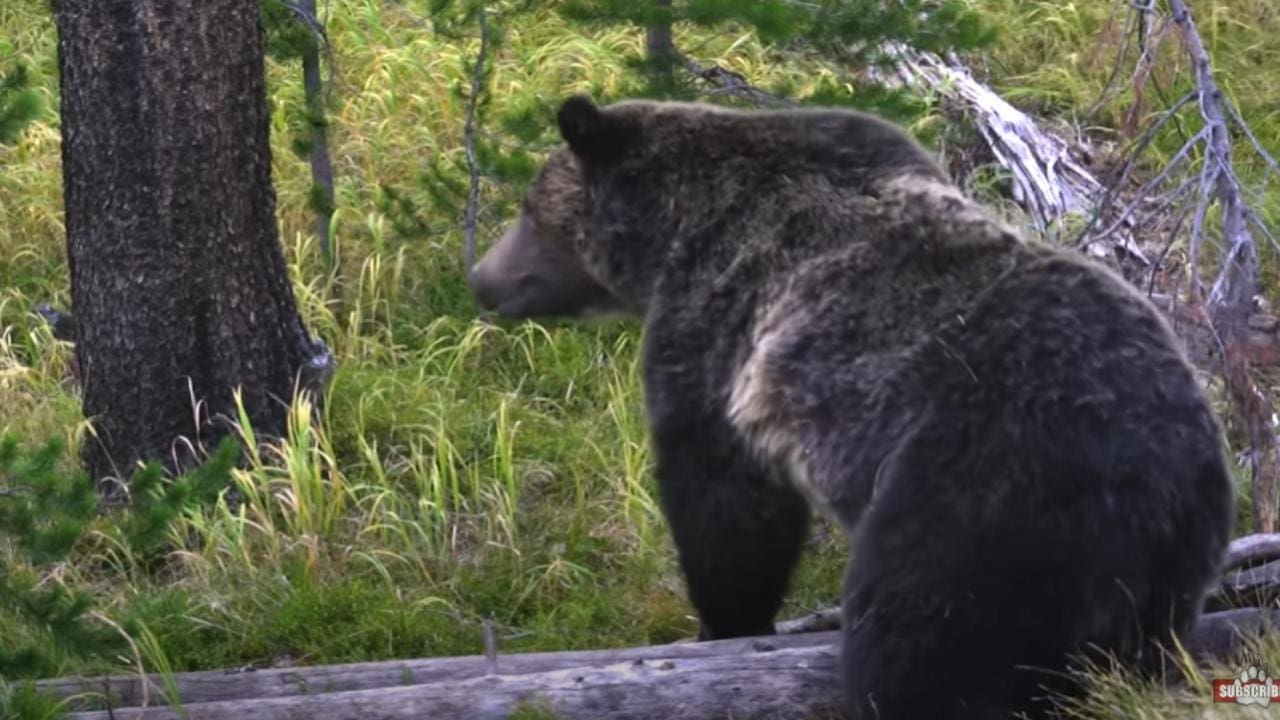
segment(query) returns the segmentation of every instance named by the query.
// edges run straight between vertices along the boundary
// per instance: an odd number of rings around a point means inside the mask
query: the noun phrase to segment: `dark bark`
[[[86,467],[110,498],[115,496],[109,479],[127,477],[138,460],[160,460],[175,471],[191,463],[186,441],[205,443],[227,432],[227,420],[236,418],[232,389],[241,387],[248,415],[259,437],[282,434],[297,371],[319,352],[299,318],[277,234],[258,0],[199,0],[84,2],[60,1],[55,10],[59,36],[65,209],[77,355],[83,390],[83,410],[95,429],[83,447]]]

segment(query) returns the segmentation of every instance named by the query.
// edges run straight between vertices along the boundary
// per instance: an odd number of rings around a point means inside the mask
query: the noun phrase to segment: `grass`
[[[326,273],[312,234],[308,168],[288,150],[290,116],[303,103],[298,68],[269,64],[275,172],[281,235],[302,312],[311,328],[332,344],[340,363],[318,424],[304,406],[295,406],[288,440],[255,458],[235,476],[244,504],[234,510],[224,503],[184,518],[174,530],[175,550],[160,570],[143,566],[99,527],[52,579],[96,592],[104,617],[145,627],[132,660],[155,672],[277,663],[321,663],[482,652],[481,623],[494,621],[503,651],[602,647],[667,642],[696,632],[657,503],[638,380],[639,329],[634,324],[493,326],[477,320],[462,278],[460,217],[440,211],[423,177],[432,166],[457,174],[465,103],[459,94],[476,41],[435,36],[399,3],[335,0],[328,27],[338,69],[330,131],[337,183],[337,273]],[[0,431],[36,441],[58,433],[78,442],[85,430],[68,367],[71,351],[29,313],[37,302],[67,303],[57,108],[56,38],[44,0],[0,2],[0,63],[10,55],[27,61],[52,113],[0,155]],[[1110,1],[976,0],[1004,37],[988,54],[987,77],[1005,96],[1062,124],[1076,124],[1116,144],[1132,92],[1105,93],[1118,38]],[[576,89],[618,97],[634,86],[624,59],[641,48],[642,35],[621,28],[588,35],[546,14],[510,27],[494,67],[489,123],[545,109]],[[1259,0],[1217,0],[1197,9],[1226,88],[1263,141],[1280,148],[1280,77],[1276,77],[1278,10]],[[678,37],[682,45],[771,87],[811,93],[825,76],[821,65],[779,62],[747,33]],[[1171,693],[1100,671],[1096,692],[1077,717],[1202,717],[1208,695],[1201,685]],[[842,535],[823,522],[816,529],[783,614],[794,615],[837,602],[845,555]],[[490,184],[486,188],[481,240],[495,238],[517,195],[514,186]],[[386,202],[388,189],[409,200],[424,232],[403,232]],[[128,671],[128,665],[91,667],[68,661],[64,672]],[[14,694],[25,715],[39,717],[39,701]],[[0,607],[0,636],[21,632]],[[1260,648],[1266,659],[1280,662],[1280,650]],[[1273,193],[1264,200],[1271,214],[1280,204]]]

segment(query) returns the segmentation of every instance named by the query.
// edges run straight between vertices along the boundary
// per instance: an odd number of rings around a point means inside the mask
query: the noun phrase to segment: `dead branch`
[[[1187,146],[1199,144],[1205,156],[1199,174],[1197,205],[1189,242],[1191,299],[1197,305],[1204,297],[1198,263],[1208,207],[1216,201],[1220,209],[1221,221],[1220,233],[1226,245],[1226,253],[1207,299],[1207,314],[1222,347],[1224,377],[1238,418],[1247,430],[1251,446],[1249,457],[1253,476],[1254,528],[1261,532],[1275,532],[1277,522],[1277,427],[1274,404],[1255,382],[1246,346],[1251,333],[1250,322],[1258,289],[1258,250],[1249,225],[1252,212],[1245,200],[1242,185],[1234,171],[1227,113],[1239,117],[1216,83],[1210,59],[1184,0],[1167,0],[1173,21],[1182,34],[1183,43],[1194,65],[1199,110],[1206,129],[1188,142]],[[1275,167],[1274,158],[1262,151],[1270,167]]]
[[[1145,182],[1133,197],[1147,199],[1120,205],[1114,188],[1125,186],[1138,164],[1138,160],[1165,125],[1176,121],[1178,112],[1197,98],[1194,92],[1182,96],[1135,140],[1134,150],[1120,168],[1118,179],[1108,188],[1072,157],[1072,143],[1039,127],[1034,120],[979,83],[954,59],[949,61],[902,46],[892,46],[888,53],[900,60],[895,78],[880,78],[887,82],[902,82],[920,91],[946,95],[977,115],[980,131],[999,161],[1014,174],[1016,198],[1038,227],[1049,228],[1070,213],[1087,213],[1090,219],[1082,233],[1079,248],[1098,257],[1121,250],[1127,261],[1150,269],[1147,292],[1153,291],[1156,272],[1173,245],[1169,242],[1153,263],[1131,233],[1131,228],[1149,225],[1197,186],[1185,178],[1171,192],[1152,198],[1152,194],[1174,176],[1174,171],[1188,163],[1202,134],[1194,135],[1155,178]],[[1224,373],[1221,338],[1202,309],[1180,303],[1172,295],[1160,294],[1151,297],[1169,315],[1197,365],[1217,373]],[[1252,312],[1237,337],[1236,348],[1253,367],[1280,365],[1280,318],[1264,312]],[[744,76],[716,67],[705,67],[682,54],[679,61],[686,70],[727,93],[761,107],[793,107],[793,102],[767,93],[751,85]],[[1187,205],[1172,227],[1176,234],[1192,206]],[[1150,48],[1144,50],[1142,57],[1149,58]]]
[[[673,50],[676,62],[691,74],[712,87],[709,95],[731,95],[761,108],[772,108],[795,107],[795,102],[768,92],[753,85],[742,75],[715,65],[704,65],[681,53]]]
[[[974,114],[978,130],[997,159],[1013,176],[1015,198],[1027,213],[1035,228],[1051,236],[1062,219],[1071,214],[1088,213],[1098,206],[1105,194],[1105,186],[1071,155],[1071,143],[1040,128],[1035,121],[973,78],[967,69],[955,58],[947,59],[898,44],[885,47],[888,55],[896,61],[896,81],[923,93],[941,95],[957,102]],[[1091,243],[1084,249],[1101,258],[1120,251],[1147,266],[1149,261],[1128,230],[1133,225],[1128,219],[1120,219],[1108,239]]]
[[[781,635],[818,632],[839,629],[842,617],[841,607],[832,607],[815,611],[799,618],[775,623],[776,632]]]

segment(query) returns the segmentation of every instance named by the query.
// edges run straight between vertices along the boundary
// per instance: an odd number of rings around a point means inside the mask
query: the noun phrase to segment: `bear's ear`
[[[604,113],[585,95],[573,95],[564,101],[558,113],[557,118],[561,136],[576,155],[585,160],[606,160],[619,154],[623,134],[620,122]]]

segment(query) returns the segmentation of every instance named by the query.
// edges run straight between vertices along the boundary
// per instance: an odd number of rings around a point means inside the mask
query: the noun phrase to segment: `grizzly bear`
[[[923,148],[895,125],[859,112],[827,109],[739,111],[702,104],[629,101],[601,107],[578,95],[563,103],[557,121],[566,146],[552,154],[527,193],[519,220],[474,269],[469,282],[481,304],[514,318],[624,313],[644,318],[643,382],[661,500],[704,639],[771,633],[814,506],[836,518],[849,533],[853,552],[844,589],[841,664],[849,711],[854,718],[1006,718],[1012,713],[1044,714],[1048,696],[1079,691],[1070,672],[1084,658],[1115,658],[1136,668],[1157,669],[1163,649],[1193,625],[1231,533],[1232,485],[1218,423],[1174,335],[1158,311],[1116,274],[1078,255],[1027,240],[960,192]]]

